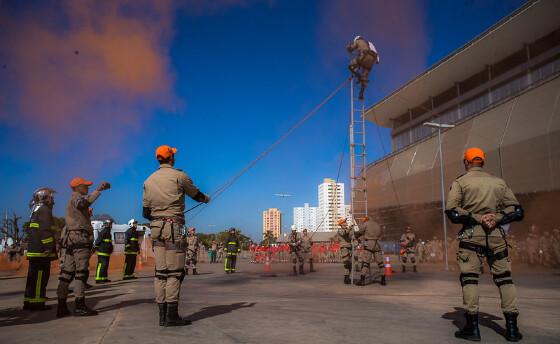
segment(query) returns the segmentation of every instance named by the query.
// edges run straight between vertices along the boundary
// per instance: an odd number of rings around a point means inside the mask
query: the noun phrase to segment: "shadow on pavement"
[[[193,322],[220,315],[226,314],[242,308],[248,308],[253,307],[256,303],[239,302],[228,305],[221,305],[206,307],[203,308],[197,312],[190,315],[191,316],[186,317]]]
[[[118,309],[120,309],[137,305],[142,304],[155,304],[154,298],[152,297],[150,298],[121,301],[116,304],[103,307],[95,308],[100,313]]]
[[[41,323],[56,320],[56,305],[52,305],[51,310],[39,311],[35,311],[33,312],[24,310],[20,307],[14,308],[0,309],[0,328],[5,327],[26,324],[30,324]],[[93,297],[86,297],[86,304],[90,307],[95,309],[94,305],[95,305],[101,301],[112,299],[119,296],[125,295],[127,294],[114,294],[112,295]],[[104,307],[99,310],[104,311],[114,309],[110,307],[119,308],[135,305],[134,304],[146,302],[143,300],[134,300],[129,302],[121,302],[114,306]],[[71,312],[73,311],[75,306],[74,302],[68,302],[68,307]],[[149,302],[153,302],[152,298]]]
[[[493,330],[501,336],[505,336],[506,331],[501,325],[496,322],[496,320],[503,320],[502,318],[487,313],[479,312],[479,325],[489,328]],[[454,307],[455,311],[446,313],[442,315],[443,320],[444,319],[452,320],[453,325],[455,325],[459,330],[462,329],[465,324],[465,313],[464,309],[458,307]]]

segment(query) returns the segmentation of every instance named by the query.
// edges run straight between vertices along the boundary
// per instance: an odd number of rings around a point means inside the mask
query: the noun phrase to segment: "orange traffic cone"
[[[270,273],[271,269],[270,258],[270,256],[267,252],[266,256],[265,265],[265,273]]]
[[[387,256],[385,258],[385,276],[388,277],[392,276],[393,272],[391,265],[390,258],[391,257]]]

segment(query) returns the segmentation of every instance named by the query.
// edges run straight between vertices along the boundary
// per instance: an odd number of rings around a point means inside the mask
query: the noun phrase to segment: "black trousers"
[[[96,276],[95,280],[98,281],[104,281],[108,280],[108,270],[110,258],[110,256],[108,256],[98,255],[98,263],[96,269]]]
[[[123,277],[125,278],[134,276],[135,267],[136,265],[136,261],[137,255],[135,254],[125,254],[125,261]]]
[[[35,305],[44,305],[46,300],[46,287],[49,281],[51,265],[51,258],[33,258],[29,260],[29,265],[26,285],[24,297],[24,303],[28,304],[32,307]]]
[[[237,254],[231,254],[227,253],[225,259],[225,271],[228,272],[235,272],[236,270],[236,264]]]

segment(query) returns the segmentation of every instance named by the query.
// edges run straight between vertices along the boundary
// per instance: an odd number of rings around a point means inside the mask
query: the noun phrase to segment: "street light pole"
[[[438,146],[440,165],[441,187],[442,211],[442,217],[444,237],[444,245],[445,267],[445,271],[449,271],[448,253],[447,230],[447,224],[445,210],[446,205],[445,196],[444,175],[443,160],[442,149],[441,132],[442,128],[452,128],[456,125],[443,124],[430,122],[427,122],[422,124],[425,126],[435,128],[438,130]]]

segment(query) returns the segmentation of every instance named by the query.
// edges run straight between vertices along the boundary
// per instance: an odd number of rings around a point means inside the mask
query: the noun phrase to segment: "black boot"
[[[406,271],[406,266],[404,265],[402,265],[402,272],[405,273]]]
[[[386,281],[386,276],[382,275],[384,276],[381,276],[381,279],[380,284],[384,286],[387,284]]]
[[[196,268],[194,269],[193,270],[193,275],[198,275]]]
[[[314,267],[312,261],[310,264],[310,272],[316,272],[316,270],[314,270]]]
[[[159,313],[159,326],[165,326],[166,315],[167,309],[167,304],[165,303],[158,303]]]
[[[360,281],[355,284],[358,286],[364,286],[366,285],[365,280],[365,276],[361,275],[363,276],[360,276]]]
[[[299,274],[303,275],[304,273],[304,269],[303,265],[300,265],[299,268]]]
[[[466,320],[466,324],[464,328],[459,331],[455,332],[455,337],[464,339],[472,341],[481,341],[480,333],[478,325],[478,313],[473,314],[469,313],[465,313]]]
[[[75,306],[74,315],[79,316],[94,316],[98,314],[98,312],[94,310],[87,307],[85,303],[85,299],[86,298],[83,297],[79,298],[75,298]]]
[[[413,267],[413,272],[417,272],[417,268],[415,264]]]
[[[506,312],[504,312],[504,316],[506,321],[506,333],[505,337],[507,341],[514,342],[516,342],[522,339],[522,335],[519,331],[517,324],[517,321],[518,313]]]
[[[297,276],[297,271],[295,266],[293,266],[293,275],[296,276]]]
[[[56,317],[60,318],[63,317],[70,315],[70,312],[67,307],[67,300],[64,298],[59,298],[58,301]]]
[[[344,284],[351,284],[351,280],[349,276],[350,275],[345,275],[344,278]]]
[[[178,303],[167,303],[167,309],[165,321],[165,326],[182,326],[189,325],[192,323],[190,320],[181,318],[178,313]]]

